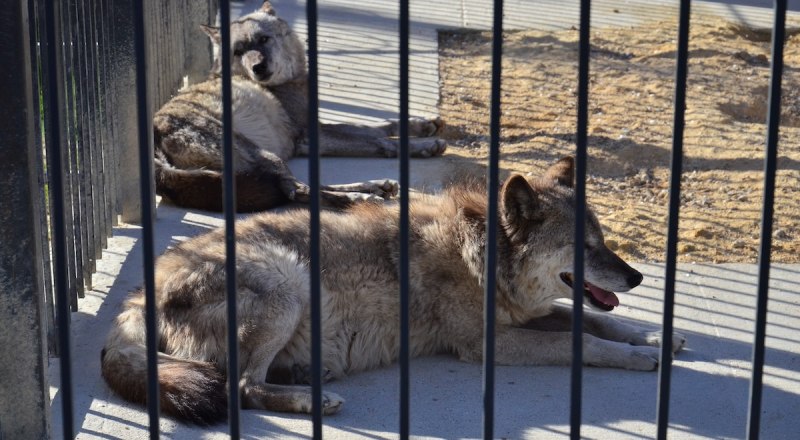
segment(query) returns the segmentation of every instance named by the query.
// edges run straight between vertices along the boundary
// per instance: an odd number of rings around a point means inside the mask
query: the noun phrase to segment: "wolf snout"
[[[267,66],[266,62],[262,62],[257,64],[253,65],[252,70],[257,79],[261,81],[268,79],[271,75]]]
[[[643,275],[639,272],[634,270],[633,273],[628,276],[627,281],[627,282],[631,289],[636,287],[642,283],[643,279]]]

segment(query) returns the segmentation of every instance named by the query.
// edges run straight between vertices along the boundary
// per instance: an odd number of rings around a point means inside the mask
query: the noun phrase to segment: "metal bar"
[[[308,44],[308,115],[309,169],[310,203],[310,234],[309,241],[311,312],[311,328],[312,350],[311,356],[312,378],[312,405],[313,439],[322,439],[322,394],[321,371],[321,279],[320,228],[320,171],[319,148],[318,54],[317,39],[318,21],[316,0],[307,0]]]
[[[499,154],[501,111],[501,83],[503,32],[503,0],[495,0],[493,14],[492,67],[491,78],[490,143],[489,169],[487,184],[488,203],[486,217],[487,238],[485,264],[484,326],[483,357],[483,438],[488,439],[494,438],[494,399],[495,377],[495,332],[496,308],[497,241],[499,166]]]
[[[765,358],[765,342],[769,286],[775,183],[781,104],[781,87],[783,68],[783,51],[785,36],[785,20],[787,5],[787,0],[776,0],[774,6],[775,10],[772,42],[771,71],[767,125],[766,151],[764,169],[764,185],[759,260],[756,319],[753,352],[753,367],[750,391],[747,431],[748,439],[754,440],[759,438],[762,394],[763,369]]]
[[[116,161],[118,175],[116,193],[121,213],[121,221],[128,223],[138,223],[144,221],[140,216],[142,211],[140,195],[126,187],[129,182],[136,182],[144,179],[139,175],[137,139],[136,117],[133,111],[135,107],[135,97],[126,89],[126,85],[134,83],[136,79],[136,72],[131,71],[129,60],[134,56],[133,49],[133,39],[136,35],[133,30],[133,24],[130,0],[112,0],[113,31],[114,39],[111,47],[112,57],[116,62],[111,65],[113,70],[115,101],[115,115],[119,149]],[[148,35],[148,39],[155,37]]]
[[[98,87],[98,124],[100,131],[100,146],[97,152],[97,171],[99,175],[100,191],[98,200],[101,210],[100,245],[104,250],[107,246],[107,238],[111,236],[111,228],[113,205],[109,199],[110,179],[111,172],[107,172],[107,150],[113,148],[110,135],[111,127],[110,117],[107,113],[110,109],[108,103],[111,95],[107,76],[107,56],[105,48],[107,41],[107,24],[104,6],[105,0],[100,0],[94,3],[96,53],[97,61],[97,76],[96,80]]]
[[[157,357],[157,329],[155,300],[154,259],[153,208],[152,192],[153,180],[152,160],[153,161],[151,117],[147,80],[148,66],[146,39],[146,27],[143,1],[133,1],[133,12],[134,48],[136,67],[135,73],[136,83],[137,127],[139,146],[140,192],[142,231],[142,241],[144,261],[144,280],[146,323],[147,381],[147,405],[149,420],[149,430],[150,438],[159,439],[159,391]]]
[[[100,119],[101,103],[100,94],[102,89],[99,80],[100,68],[97,36],[99,25],[96,12],[96,7],[99,1],[92,1],[87,7],[84,2],[84,12],[88,18],[88,40],[89,68],[88,72],[90,100],[90,111],[93,127],[91,149],[91,170],[93,197],[93,208],[91,213],[93,221],[93,228],[94,234],[92,244],[94,251],[90,256],[92,260],[92,273],[96,272],[96,260],[101,258],[105,239],[105,217],[106,205],[104,201],[104,186],[102,180],[101,150],[103,146],[103,131]]]
[[[659,366],[659,381],[657,403],[657,439],[666,439],[668,429],[672,355],[672,342],[678,234],[683,148],[685,105],[687,75],[689,30],[690,24],[690,0],[681,0],[679,18],[674,101],[673,136],[667,240],[662,335],[662,342]]]
[[[91,289],[91,279],[94,263],[94,246],[93,197],[91,155],[94,128],[91,113],[91,96],[89,80],[89,54],[87,50],[86,15],[83,9],[83,0],[74,0],[73,5],[73,33],[75,37],[75,52],[78,60],[76,87],[78,102],[78,114],[79,134],[76,151],[77,176],[80,182],[80,198],[81,202],[78,219],[80,223],[82,238],[81,254],[82,268],[81,279],[86,289]],[[80,298],[84,297],[86,291],[81,291]]]
[[[75,0],[71,0],[67,8],[62,10],[66,12],[65,19],[68,33],[69,49],[66,53],[68,64],[68,75],[66,79],[66,87],[69,100],[68,109],[69,121],[67,125],[68,135],[69,173],[72,199],[68,217],[73,235],[72,240],[68,239],[72,249],[71,255],[73,260],[72,299],[72,311],[77,311],[77,300],[84,297],[83,273],[84,261],[82,253],[85,227],[80,217],[82,208],[82,190],[78,154],[82,142],[80,138],[83,130],[83,123],[81,115],[80,93],[77,89],[77,79],[80,74],[75,31],[76,26],[73,13]]]
[[[408,439],[410,434],[410,379],[409,322],[410,318],[409,299],[410,256],[409,251],[409,189],[410,185],[409,140],[409,56],[410,23],[409,10],[410,4],[409,0],[400,0],[399,34],[400,70],[399,150],[400,207],[399,218],[400,234],[399,238],[400,286],[400,439]]]
[[[107,142],[102,151],[103,155],[103,167],[107,179],[106,200],[109,210],[109,221],[107,225],[106,234],[111,237],[113,226],[117,225],[119,212],[119,207],[117,195],[117,152],[119,141],[117,129],[116,112],[113,114],[109,111],[116,108],[116,88],[111,81],[112,63],[112,52],[111,48],[114,43],[113,4],[110,0],[101,0],[102,14],[104,18],[103,35],[100,46],[103,52],[104,65],[102,81],[105,85],[105,103],[104,108],[110,110],[102,112],[104,119],[103,125],[107,131]]]
[[[580,10],[578,93],[575,175],[575,221],[573,287],[572,347],[573,353],[571,376],[570,434],[573,440],[580,439],[582,400],[583,334],[584,261],[586,205],[585,186],[587,155],[587,140],[590,48],[590,0],[582,0]]]
[[[71,368],[70,315],[67,282],[67,255],[65,218],[63,160],[62,154],[64,141],[61,129],[64,121],[62,95],[63,88],[61,42],[56,38],[60,33],[61,0],[44,1],[46,34],[47,84],[46,106],[53,112],[45,132],[47,148],[47,164],[50,177],[49,193],[53,202],[53,209],[51,217],[53,224],[54,274],[60,359],[59,366],[61,382],[59,392],[62,403],[62,437],[66,439],[74,438],[73,411],[73,393]]]
[[[32,61],[33,89],[32,95],[35,101],[36,115],[35,135],[36,139],[36,153],[40,203],[40,226],[43,237],[41,241],[43,284],[43,293],[46,309],[45,315],[48,353],[58,356],[58,347],[56,331],[54,295],[51,250],[49,237],[53,235],[50,226],[49,216],[52,211],[50,204],[50,198],[46,189],[49,187],[44,150],[45,143],[43,134],[53,114],[42,103],[38,97],[46,97],[48,93],[47,84],[43,75],[47,72],[45,31],[42,0],[28,1],[28,12],[30,23],[30,45]]]
[[[225,266],[227,305],[228,383],[229,394],[228,399],[230,437],[237,440],[240,436],[240,404],[239,381],[238,324],[237,311],[236,258],[235,211],[236,205],[234,160],[233,149],[232,92],[231,65],[230,4],[229,0],[220,0],[222,83],[222,114],[223,132],[222,136],[223,156],[223,172],[225,231],[226,262]]]
[[[34,89],[36,81],[35,19],[31,2],[17,1],[4,2],[0,30],[4,62],[7,66],[0,84],[0,100],[7,110],[0,122],[0,133],[4,134],[0,147],[0,195],[6,215],[0,226],[0,283],[3,287],[0,297],[0,357],[2,364],[3,378],[0,383],[0,438],[49,438],[50,404],[47,369],[48,361],[45,345],[45,319],[46,309],[42,292],[42,271],[40,207],[41,200],[37,179],[41,167],[38,128],[39,111],[38,88]]]
[[[65,220],[67,229],[70,233],[67,243],[67,261],[69,273],[68,286],[70,297],[70,306],[72,311],[77,311],[77,298],[82,295],[83,284],[79,281],[81,277],[82,267],[79,256],[81,234],[76,229],[75,215],[79,202],[79,194],[75,161],[74,140],[76,130],[75,95],[73,88],[74,66],[72,28],[69,11],[69,2],[60,10],[61,36],[64,45],[62,54],[63,58],[63,89],[65,94],[64,123],[61,128],[65,143],[62,150],[66,158],[64,163],[65,183],[68,194],[68,204],[65,208],[66,215]]]

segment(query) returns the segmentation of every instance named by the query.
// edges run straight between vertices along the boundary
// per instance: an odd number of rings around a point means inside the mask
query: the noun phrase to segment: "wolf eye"
[[[266,44],[269,40],[269,37],[267,36],[262,36],[260,37],[259,38],[258,43],[264,45],[262,44]]]
[[[233,51],[233,55],[237,57],[241,57],[243,54],[243,50],[238,48]]]

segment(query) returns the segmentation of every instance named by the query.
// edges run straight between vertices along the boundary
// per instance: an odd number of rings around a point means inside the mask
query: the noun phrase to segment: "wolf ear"
[[[267,13],[269,15],[275,16],[276,12],[274,8],[269,0],[265,0],[262,5],[260,9],[260,11]]]
[[[559,160],[549,168],[547,170],[544,175],[544,179],[547,181],[555,181],[559,184],[570,188],[574,188],[575,171],[574,158],[571,156],[566,156]]]
[[[502,214],[509,224],[514,224],[523,221],[529,221],[533,219],[538,208],[538,197],[535,191],[528,182],[522,175],[515,174],[508,179],[501,190],[502,210]]]
[[[200,26],[203,32],[211,39],[212,43],[219,45],[221,41],[220,29],[216,27],[201,24]]]

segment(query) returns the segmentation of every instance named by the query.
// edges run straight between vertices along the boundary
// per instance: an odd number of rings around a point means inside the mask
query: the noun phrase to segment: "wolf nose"
[[[261,63],[254,65],[252,68],[254,74],[261,78],[267,77],[269,74],[267,66],[265,63]]]
[[[635,273],[629,276],[627,280],[628,284],[632,288],[638,286],[643,280],[643,275],[637,271],[635,271]]]

